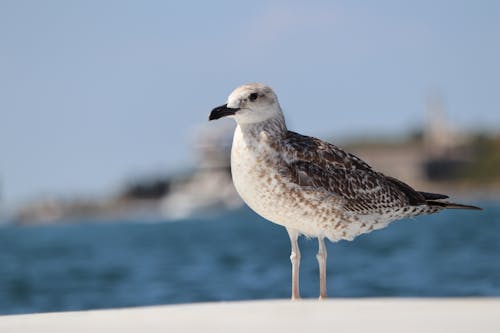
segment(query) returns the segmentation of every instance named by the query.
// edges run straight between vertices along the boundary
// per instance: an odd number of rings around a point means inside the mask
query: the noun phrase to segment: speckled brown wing
[[[423,196],[404,183],[396,179],[387,177],[371,168],[368,164],[357,157],[344,151],[336,146],[312,137],[305,136],[289,131],[280,149],[286,165],[283,171],[284,176],[288,177],[293,182],[301,186],[317,188],[343,198],[345,203],[344,208],[355,213],[364,214],[380,213],[388,209],[396,209],[411,205],[426,204]]]

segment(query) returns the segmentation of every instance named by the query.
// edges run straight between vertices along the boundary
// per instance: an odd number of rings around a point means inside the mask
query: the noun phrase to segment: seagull
[[[341,240],[352,240],[359,235],[383,228],[395,220],[425,214],[435,213],[447,208],[480,210],[482,208],[444,201],[448,196],[439,194],[417,191],[402,181],[379,172],[355,155],[348,153],[336,146],[313,137],[305,136],[288,130],[277,96],[269,86],[259,83],[250,83],[236,88],[229,96],[226,103],[213,109],[209,116],[209,121],[225,117],[235,118],[237,124],[234,134],[231,155],[231,171],[235,188],[246,204],[265,219],[285,227],[291,241],[292,287],[292,300],[300,299],[299,284],[300,250],[297,242],[300,235],[318,239],[318,251],[316,257],[319,265],[320,299],[327,298],[326,269],[327,252],[325,238],[333,242]]]

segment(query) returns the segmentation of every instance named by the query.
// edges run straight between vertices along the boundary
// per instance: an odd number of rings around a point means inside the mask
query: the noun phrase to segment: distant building
[[[462,169],[471,161],[471,154],[466,149],[467,138],[453,127],[448,119],[445,104],[443,98],[439,95],[435,94],[428,98],[426,116],[426,121],[423,133],[423,137],[426,159],[423,164],[423,169],[426,177],[431,180],[452,180],[460,177]]]

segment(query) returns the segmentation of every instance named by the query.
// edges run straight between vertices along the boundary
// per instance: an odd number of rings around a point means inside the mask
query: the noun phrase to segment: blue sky
[[[371,133],[401,133],[423,123],[426,97],[436,91],[445,97],[451,122],[462,128],[500,129],[500,6],[498,1],[303,1],[202,2],[130,1],[2,1],[0,7],[0,201],[9,206],[45,194],[68,195],[109,193],[130,176],[177,169],[192,161],[191,142],[193,129],[205,124],[212,107],[223,103],[232,89],[243,83],[258,81],[272,85],[278,94],[290,128],[311,135],[335,138]]]

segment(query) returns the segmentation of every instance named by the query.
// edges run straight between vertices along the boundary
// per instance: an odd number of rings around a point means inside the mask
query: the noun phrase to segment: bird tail
[[[426,200],[426,201],[429,206],[440,207],[447,209],[459,209],[478,210],[482,210],[482,208],[476,206],[470,205],[459,204],[450,202],[446,202],[433,200]]]
[[[419,191],[418,193],[422,195],[423,196],[425,200],[433,200],[448,199],[449,197],[449,196],[441,194],[435,193],[425,192]]]
[[[482,210],[482,208],[476,206],[460,204],[450,202],[442,201],[437,201],[440,200],[450,198],[446,195],[426,192],[419,192],[424,198],[426,201],[427,205],[435,207],[439,207],[449,209],[461,209],[478,210]]]

